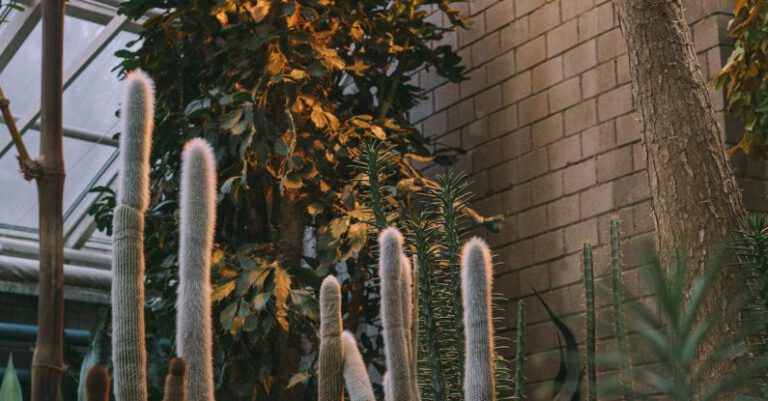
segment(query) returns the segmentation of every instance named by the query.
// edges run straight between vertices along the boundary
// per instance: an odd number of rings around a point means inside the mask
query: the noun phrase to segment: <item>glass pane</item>
[[[64,125],[96,133],[110,137],[118,130],[116,113],[121,99],[121,84],[117,76],[117,71],[112,71],[119,63],[119,59],[113,54],[117,51],[126,47],[127,42],[136,39],[137,35],[126,32],[120,32],[112,41],[65,92],[64,97]]]
[[[37,191],[35,183],[26,181],[21,175],[16,157],[17,152],[13,149],[0,159],[0,204],[0,225],[18,226],[37,229],[38,221]],[[31,154],[37,154],[39,150],[39,131],[29,131],[24,137],[27,147]]]
[[[42,28],[39,22],[0,75],[0,81],[6,94],[11,101],[11,108],[14,115],[19,116],[26,115],[39,108],[42,53],[41,47],[42,35]],[[83,51],[104,26],[99,24],[72,17],[65,16],[64,53],[64,67],[68,66],[81,55]]]
[[[116,150],[114,147],[97,144],[69,138],[64,138],[64,147],[65,167],[67,172],[64,191],[64,212],[75,205],[73,204],[80,196],[84,192],[89,190],[92,182],[98,175]]]

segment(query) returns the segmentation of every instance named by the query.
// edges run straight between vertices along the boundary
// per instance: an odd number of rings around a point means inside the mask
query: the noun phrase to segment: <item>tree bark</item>
[[[32,401],[59,401],[62,378],[66,370],[63,358],[64,332],[64,305],[63,301],[64,285],[63,262],[63,194],[65,176],[62,143],[62,69],[64,12],[65,2],[61,0],[44,0],[42,4],[42,70],[41,113],[41,138],[39,162],[43,172],[37,179],[39,206],[39,231],[40,257],[38,311],[38,333],[32,366]]]
[[[682,9],[680,0],[614,0],[619,14],[622,31],[628,48],[635,103],[640,115],[644,143],[648,159],[648,171],[654,217],[661,258],[666,267],[679,251],[688,259],[692,278],[701,274],[710,260],[734,231],[745,227],[746,213],[739,188],[727,159],[720,131]],[[724,275],[716,285],[712,294],[703,304],[702,317],[716,312],[724,307],[722,295],[728,280]],[[707,373],[712,380],[720,377],[733,367],[733,362]],[[716,337],[703,343],[701,357],[712,353]]]

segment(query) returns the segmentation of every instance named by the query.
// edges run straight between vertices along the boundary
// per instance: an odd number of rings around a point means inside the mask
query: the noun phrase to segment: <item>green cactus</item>
[[[515,364],[514,396],[516,400],[523,400],[525,397],[524,386],[525,388],[524,375],[525,343],[525,302],[522,298],[518,301],[517,308],[516,337]]]
[[[587,367],[588,401],[597,401],[596,354],[596,346],[595,307],[595,295],[593,257],[591,244],[584,244],[583,249],[584,276],[585,294],[586,324],[586,339]]]
[[[187,380],[187,365],[182,358],[175,358],[170,361],[168,373],[165,380],[164,394],[163,401],[188,401]]]
[[[180,195],[180,221],[179,280],[177,304],[177,353],[188,363],[188,374],[189,400],[194,401],[214,401],[214,393],[211,310],[210,293],[210,258],[212,250],[215,225],[216,199],[216,167],[212,148],[204,139],[195,138],[187,143],[182,154],[182,165]]]
[[[343,373],[344,366],[341,333],[342,335],[341,304],[341,289],[336,277],[329,276],[324,279],[320,289],[320,315],[321,319],[320,334],[320,345],[318,359],[318,401],[343,401]]]
[[[114,213],[112,284],[113,330],[112,340],[115,395],[116,401],[147,401],[144,311],[144,214],[149,204],[149,156],[154,117],[154,92],[152,80],[141,71],[137,70],[129,74],[125,82],[125,93],[121,112],[123,127],[120,143],[120,180],[117,206]]]
[[[493,278],[490,250],[484,241],[476,237],[469,240],[463,247],[461,261],[461,271],[462,293],[464,316],[465,341],[464,400],[491,401],[496,401],[496,392],[494,366],[494,342],[491,309],[491,293]]]
[[[621,375],[620,375],[622,394],[625,401],[630,401],[634,398],[630,366],[629,354],[627,336],[625,328],[623,309],[623,300],[621,258],[619,231],[619,223],[618,219],[614,217],[610,222],[611,260],[611,266],[613,290],[613,306],[615,318],[615,334],[617,339],[620,354],[624,356],[620,359],[621,367]]]

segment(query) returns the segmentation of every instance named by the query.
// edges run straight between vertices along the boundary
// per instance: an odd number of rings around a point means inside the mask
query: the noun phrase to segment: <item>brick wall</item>
[[[532,294],[537,289],[583,340],[583,300],[581,248],[585,240],[595,245],[596,271],[603,282],[608,271],[608,220],[615,214],[621,219],[626,271],[624,280],[636,300],[648,295],[643,289],[634,260],[640,244],[654,239],[645,156],[633,103],[626,48],[611,0],[475,0],[465,4],[464,11],[474,18],[474,28],[451,36],[446,41],[458,47],[469,70],[469,81],[450,85],[424,70],[418,77],[418,83],[429,91],[428,99],[415,110],[411,118],[421,123],[421,130],[446,145],[463,147],[469,151],[455,169],[471,172],[472,190],[478,196],[474,206],[487,215],[505,213],[508,217],[504,231],[496,236],[484,232],[498,256],[496,288],[512,301],[521,297],[526,300],[528,320],[528,367],[529,393],[535,398],[537,384],[554,376],[557,369],[556,332]],[[723,0],[684,0],[704,75],[713,77],[730,51],[725,36],[731,2]],[[748,204],[756,209],[763,203],[765,166],[740,160],[737,167],[745,185]],[[712,99],[730,141],[740,136],[738,124],[723,117],[723,94],[712,89]],[[513,337],[515,305],[510,301],[502,334]],[[606,299],[598,299],[602,315],[609,316]],[[601,329],[599,335],[609,338],[610,332]],[[647,362],[638,355],[634,362]]]

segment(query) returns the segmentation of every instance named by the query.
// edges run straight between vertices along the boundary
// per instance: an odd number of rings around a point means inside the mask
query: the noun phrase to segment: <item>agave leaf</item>
[[[13,362],[13,357],[11,353],[8,362],[2,382],[0,385],[0,400],[5,401],[23,401],[21,386]]]
[[[581,366],[578,345],[575,335],[561,319],[556,315],[538,292],[534,290],[535,294],[544,307],[552,321],[558,329],[565,343],[565,353],[561,343],[560,347],[561,359],[560,367],[554,383],[555,396],[557,400],[570,401],[580,401],[580,392],[583,376],[581,370]]]

